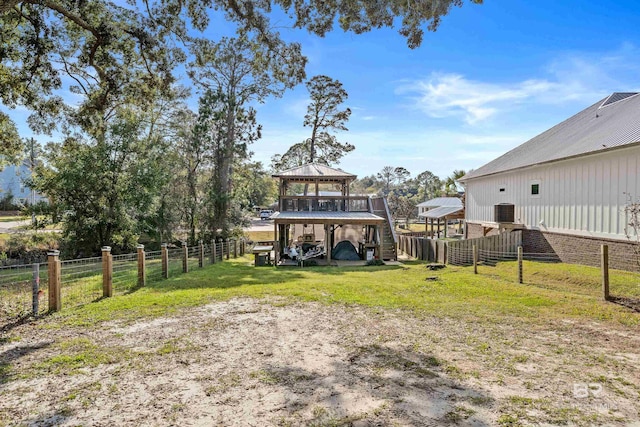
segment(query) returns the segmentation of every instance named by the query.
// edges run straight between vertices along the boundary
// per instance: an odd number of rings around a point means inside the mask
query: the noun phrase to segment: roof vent
[[[614,92],[605,100],[599,108],[602,108],[617,102],[638,94],[638,92]]]

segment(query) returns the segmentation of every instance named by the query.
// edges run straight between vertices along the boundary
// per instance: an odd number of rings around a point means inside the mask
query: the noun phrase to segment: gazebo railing
[[[326,211],[369,212],[369,207],[368,197],[362,196],[333,196],[329,197],[307,196],[281,196],[281,201],[282,211],[286,212],[309,211],[313,212]]]

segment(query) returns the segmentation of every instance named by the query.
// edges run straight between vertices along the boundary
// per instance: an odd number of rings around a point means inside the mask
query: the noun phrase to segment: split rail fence
[[[197,245],[190,247],[183,243],[182,247],[175,248],[163,243],[161,251],[145,251],[143,245],[139,245],[135,253],[112,255],[110,247],[103,247],[101,256],[81,259],[61,260],[59,251],[49,251],[46,263],[38,263],[0,267],[0,331],[4,325],[25,317],[60,310],[64,307],[72,307],[92,302],[102,298],[130,292],[149,283],[153,283],[218,262],[244,255],[248,248],[245,239],[229,240],[212,241],[209,245],[201,242]]]

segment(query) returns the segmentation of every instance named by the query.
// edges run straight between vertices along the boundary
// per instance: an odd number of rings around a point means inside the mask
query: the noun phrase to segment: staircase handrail
[[[398,240],[397,236],[393,222],[388,205],[386,197],[382,197],[387,218],[392,237],[393,237],[394,244],[397,244]]]

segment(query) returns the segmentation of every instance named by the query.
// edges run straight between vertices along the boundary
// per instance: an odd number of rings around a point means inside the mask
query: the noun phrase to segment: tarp
[[[358,254],[356,249],[352,243],[347,240],[343,240],[336,245],[332,250],[332,258],[338,260],[346,260],[355,261],[360,260],[360,256]]]

